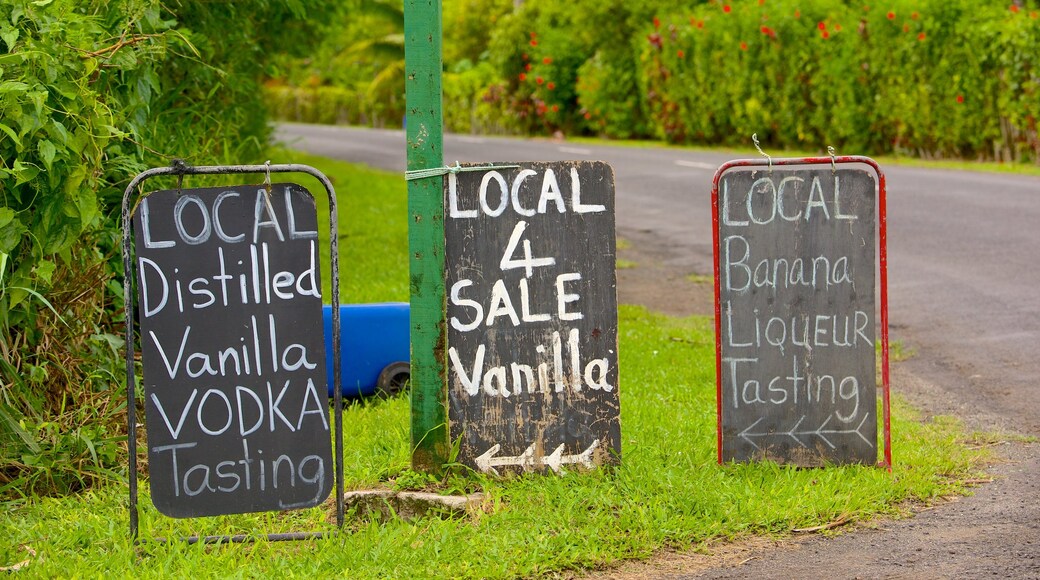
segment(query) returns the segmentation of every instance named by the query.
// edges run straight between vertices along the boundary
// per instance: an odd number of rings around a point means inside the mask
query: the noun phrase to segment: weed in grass
[[[704,275],[695,273],[691,273],[685,278],[695,284],[702,285],[709,285],[713,284],[713,275]]]
[[[625,269],[632,269],[637,267],[637,262],[620,258],[616,260],[616,267],[618,270]]]

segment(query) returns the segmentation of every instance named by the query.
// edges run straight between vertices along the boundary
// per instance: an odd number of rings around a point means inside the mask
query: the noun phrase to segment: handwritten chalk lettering
[[[566,391],[581,392],[583,387],[610,392],[615,388],[606,381],[611,363],[605,358],[592,359],[583,366],[580,348],[579,329],[570,329],[565,350],[560,331],[553,331],[549,337],[549,345],[538,345],[535,350],[541,357],[533,364],[512,363],[484,367],[488,350],[485,344],[480,344],[475,351],[472,364],[468,365],[461,360],[461,356],[455,347],[448,348],[454,387],[463,389],[469,396],[482,395],[507,398],[524,394],[537,394],[560,393]]]
[[[529,199],[523,200],[521,194],[525,180],[531,177],[537,177],[538,172],[528,169],[520,171],[510,185],[501,173],[493,170],[485,173],[482,178],[476,195],[460,195],[458,188],[458,176],[452,172],[448,176],[448,216],[453,219],[465,219],[476,218],[482,213],[489,217],[499,217],[511,208],[516,214],[525,217],[533,217],[553,210],[561,214],[569,211],[579,214],[606,212],[606,205],[584,203],[582,198],[580,177],[576,168],[571,168],[569,174],[570,190],[569,203],[565,200],[555,172],[552,168],[546,168],[542,174],[541,186],[536,199],[532,188]],[[460,207],[461,199],[470,200],[469,208]]]
[[[809,351],[816,347],[854,348],[864,346],[873,347],[873,340],[868,334],[872,320],[867,312],[860,310],[842,314],[795,314],[788,316],[763,316],[759,308],[752,309],[752,327],[742,334],[739,329],[735,329],[733,307],[731,301],[724,301],[726,346],[760,348],[765,345],[776,347],[783,356],[786,347],[795,347]]]
[[[223,247],[217,247],[214,275],[181,280],[179,267],[171,270],[145,255],[138,258],[141,301],[144,318],[152,317],[162,312],[174,299],[178,313],[183,314],[187,309],[200,310],[219,304],[225,307],[235,304],[271,304],[279,300],[291,300],[298,296],[312,296],[320,299],[320,287],[316,278],[318,253],[314,241],[309,243],[309,267],[297,273],[286,270],[279,271],[271,263],[268,243],[251,244],[249,260],[226,261]]]
[[[170,379],[176,379],[182,368],[187,376],[194,379],[205,375],[222,377],[250,375],[263,376],[265,367],[272,373],[277,373],[281,370],[294,371],[301,369],[312,370],[317,367],[317,356],[310,355],[306,346],[299,343],[283,344],[279,342],[275,314],[269,314],[266,328],[259,325],[255,316],[250,316],[250,324],[243,325],[244,335],[239,338],[240,344],[227,345],[212,352],[189,351],[188,346],[192,331],[191,325],[186,325],[176,346],[171,342],[164,342],[154,330],[149,330],[148,335],[158,352]],[[210,343],[209,337],[201,336],[199,342]]]
[[[853,285],[854,275],[853,268],[847,256],[830,257],[822,254],[810,257],[752,257],[752,246],[744,236],[738,235],[726,236],[723,242],[723,270],[725,287],[728,291],[740,293],[748,291],[752,286],[756,288],[770,288],[776,291],[800,286],[807,288],[829,290],[832,286]]]
[[[808,195],[804,195],[803,178],[798,176],[788,176],[780,179],[778,184],[772,176],[762,177],[753,182],[741,200],[738,195],[735,203],[730,202],[729,180],[723,180],[721,208],[723,225],[734,227],[749,227],[753,225],[768,225],[778,220],[794,223],[811,220],[815,215],[824,220],[858,220],[858,215],[845,213],[842,207],[840,175],[834,174],[832,188],[826,192],[819,176],[813,176],[808,191]]]
[[[179,453],[197,447],[200,442],[188,442],[152,447],[151,452],[158,459],[168,459],[172,468],[172,485],[174,497],[194,497],[206,493],[233,493],[241,491],[266,491],[269,487],[274,490],[287,487],[312,486],[316,488],[314,497],[317,501],[323,498],[326,466],[324,458],[318,455],[307,455],[296,461],[287,454],[280,455],[272,461],[264,458],[262,449],[257,449],[251,454],[248,439],[242,439],[242,455],[229,458],[225,456],[215,463],[197,463],[186,467]],[[281,509],[288,509],[293,506],[282,504]],[[308,501],[299,505],[311,505]]]
[[[524,268],[526,277],[530,278],[533,274],[533,268],[552,266],[556,264],[555,257],[533,258],[532,253],[532,248],[530,240],[522,238],[528,225],[526,221],[520,220],[513,229],[500,262],[500,270],[505,271],[512,269]],[[523,240],[523,258],[518,260],[513,257],[521,240]]]
[[[266,388],[264,392],[258,393],[246,386],[236,385],[233,396],[217,388],[208,388],[201,392],[199,388],[192,389],[186,401],[180,404],[178,412],[177,402],[170,399],[174,396],[165,394],[166,405],[157,393],[150,393],[150,399],[170,436],[175,442],[179,439],[189,418],[194,418],[194,426],[207,435],[217,437],[237,431],[237,435],[245,437],[263,429],[271,433],[284,429],[293,432],[301,430],[306,422],[320,421],[322,431],[329,431],[328,421],[322,400],[312,379],[307,379],[303,398],[291,404],[284,401],[286,394],[292,389],[290,380],[286,380],[280,389],[269,381],[265,382]]]
[[[760,361],[755,357],[741,358],[727,357],[722,360],[729,370],[731,402],[734,409],[750,405],[826,405],[835,406],[842,402],[852,402],[851,412],[843,415],[840,408],[835,412],[840,421],[852,422],[858,414],[860,402],[860,390],[859,379],[855,376],[836,377],[830,374],[806,372],[799,364],[799,358],[794,355],[791,359],[791,373],[772,377],[767,381],[746,377],[757,376],[753,367]]]
[[[527,279],[522,279],[517,283],[516,292],[517,299],[515,303],[503,279],[494,280],[489,296],[485,301],[488,305],[485,310],[482,302],[469,298],[469,288],[473,288],[479,294],[479,289],[471,279],[462,279],[452,285],[449,292],[449,305],[466,309],[470,316],[466,317],[457,314],[450,317],[450,325],[461,332],[469,332],[481,326],[492,327],[499,318],[505,317],[514,328],[524,323],[531,323],[548,321],[554,318],[563,321],[581,320],[585,315],[572,305],[580,300],[580,295],[572,292],[567,285],[582,281],[581,273],[571,272],[557,275],[553,285],[556,307],[554,312],[540,312],[532,311],[532,298]],[[519,313],[514,305],[519,304]]]
[[[208,242],[214,233],[223,242],[232,244],[246,241],[246,232],[228,234],[221,212],[221,205],[230,198],[241,197],[241,192],[229,190],[216,196],[210,207],[201,196],[194,194],[183,194],[173,206],[172,216],[176,234],[180,241],[189,245],[198,245]],[[288,232],[288,239],[317,239],[317,231],[300,229],[297,223],[293,199],[296,195],[290,187],[286,187],[284,198],[284,217],[271,212],[274,208],[266,203],[267,192],[261,188],[254,191],[254,208],[251,235],[252,243],[257,243],[261,229],[271,229],[282,242],[287,238],[284,232]],[[147,249],[164,249],[176,247],[176,239],[154,240],[152,234],[152,215],[147,196],[142,199],[139,210],[144,244]],[[194,231],[189,231],[188,221],[195,223]]]

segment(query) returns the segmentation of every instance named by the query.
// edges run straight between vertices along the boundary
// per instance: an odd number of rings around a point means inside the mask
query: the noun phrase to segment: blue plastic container
[[[380,375],[387,367],[396,363],[408,363],[410,359],[409,344],[409,303],[374,303],[370,304],[353,304],[340,306],[341,342],[341,388],[344,396],[362,396],[375,394]],[[332,307],[326,304],[323,309],[324,333],[329,397],[333,395]]]

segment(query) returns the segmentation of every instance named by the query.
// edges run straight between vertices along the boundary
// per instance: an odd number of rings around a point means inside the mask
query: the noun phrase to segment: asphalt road
[[[991,416],[985,427],[999,427],[1040,436],[1040,289],[1040,178],[892,166],[883,168],[888,180],[889,277],[891,338],[902,341],[917,354],[905,364],[937,386],[936,397],[949,401],[937,410]],[[727,160],[755,155],[753,149],[732,154],[651,147],[618,147],[548,141],[447,135],[444,142],[446,162],[593,159],[610,162],[616,174],[618,230],[639,233],[675,249],[683,267],[700,274],[711,273],[712,253],[710,190],[714,169]],[[277,136],[297,149],[395,171],[405,171],[404,131],[285,124],[278,127]]]

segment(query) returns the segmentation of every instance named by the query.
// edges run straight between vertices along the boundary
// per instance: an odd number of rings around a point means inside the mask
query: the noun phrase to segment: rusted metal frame
[[[135,189],[149,178],[160,176],[177,176],[180,180],[186,175],[213,175],[299,173],[311,175],[322,183],[328,196],[330,227],[330,249],[333,350],[334,409],[336,460],[337,525],[342,528],[344,521],[344,476],[343,457],[342,392],[338,386],[341,380],[338,235],[338,214],[335,190],[329,178],[314,167],[301,164],[228,165],[191,166],[176,158],[169,167],[151,168],[135,176],[124,191],[121,218],[123,232],[124,302],[127,391],[130,535],[136,542],[138,535],[138,496],[136,431],[137,427],[135,387],[136,375],[134,365],[133,302],[132,235],[132,215],[137,206],[130,204]],[[267,541],[278,541],[320,538],[322,533],[266,534]],[[246,536],[208,536],[201,539],[206,543],[244,542],[249,541]],[[193,543],[200,541],[200,537],[194,536],[183,540]]]
[[[722,465],[721,342],[721,305],[719,229],[719,204],[718,200],[719,184],[724,173],[732,168],[804,165],[865,164],[874,169],[878,179],[880,311],[881,324],[882,376],[882,393],[884,456],[880,465],[891,472],[892,467],[890,392],[889,322],[888,309],[887,236],[887,184],[885,175],[875,160],[864,156],[851,155],[847,156],[827,156],[796,158],[742,159],[729,161],[720,166],[714,175],[711,194],[713,233],[713,258],[716,368],[717,448],[717,462]]]

